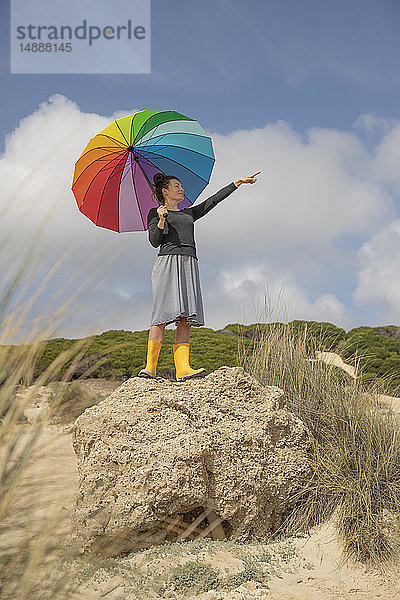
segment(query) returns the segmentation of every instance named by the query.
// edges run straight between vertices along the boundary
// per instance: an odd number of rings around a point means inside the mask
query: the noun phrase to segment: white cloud
[[[386,133],[379,146],[376,155],[374,163],[374,175],[377,180],[382,182],[387,185],[391,186],[396,193],[400,193],[400,122]]]
[[[239,227],[241,240],[252,240],[251,249],[258,254],[267,251],[279,252],[288,246],[304,245],[318,247],[327,240],[339,240],[340,236],[353,234],[367,235],[375,230],[377,223],[383,223],[396,214],[391,196],[370,176],[371,158],[354,134],[318,128],[311,129],[305,142],[287,123],[279,122],[260,129],[235,132],[226,136],[212,134],[217,159],[223,156],[224,163],[218,172],[218,182],[213,182],[211,188],[215,190],[235,178],[261,170],[257,184],[243,186],[224,201],[223,205],[216,207],[212,218],[207,216],[198,225],[198,240],[205,241],[207,254],[215,253],[218,245],[224,261],[231,250],[229,223],[236,225],[233,234]],[[217,242],[216,231],[222,231],[222,245]]]
[[[272,266],[268,267],[263,262],[242,268],[222,270],[219,283],[207,292],[208,302],[212,309],[211,321],[215,323],[216,329],[224,314],[229,314],[233,317],[228,322],[252,323],[262,321],[276,321],[287,322],[294,319],[301,319],[327,321],[338,324],[350,329],[352,325],[352,317],[348,309],[333,294],[323,293],[313,300],[309,298],[306,290],[295,281],[295,277],[289,272],[277,272]]]
[[[262,170],[256,183],[242,186],[196,223],[195,231],[207,326],[218,328],[238,319],[238,313],[262,302],[267,287],[277,295],[283,284],[293,309],[290,317],[330,321],[347,328],[357,325],[357,313],[341,299],[349,295],[355,285],[359,245],[375,235],[397,217],[395,203],[388,187],[396,182],[395,175],[397,122],[388,127],[372,155],[354,133],[312,127],[303,138],[288,123],[280,121],[249,131],[241,130],[225,135],[211,133],[216,156],[216,165],[210,184],[196,202],[201,201],[236,178]],[[114,119],[141,109],[120,110],[107,117],[82,112],[76,104],[59,93],[41,104],[35,112],[20,121],[19,125],[6,139],[5,152],[0,159],[0,182],[1,239],[10,236],[0,261],[4,272],[10,274],[29,238],[34,240],[37,269],[28,293],[43,279],[57,260],[69,253],[60,269],[47,283],[43,298],[37,301],[35,312],[74,276],[73,289],[90,282],[91,299],[76,299],[68,320],[60,327],[61,335],[82,337],[102,325],[103,329],[148,329],[151,310],[151,268],[158,251],[149,244],[146,231],[120,234],[96,226],[78,211],[71,187],[75,162],[90,138]],[[367,289],[374,282],[365,280],[355,298],[369,302]],[[39,224],[44,223],[41,235],[36,239]],[[361,280],[366,267],[364,263],[361,267]],[[57,307],[67,293],[62,292]]]
[[[380,321],[388,324],[400,322],[400,218],[384,226],[371,237],[359,250],[360,269],[358,277],[358,285],[354,292],[354,301],[357,306],[373,306],[377,309]]]
[[[384,117],[377,115],[373,113],[366,113],[361,115],[355,120],[354,125],[357,129],[363,130],[370,134],[377,133],[384,133],[390,130],[398,125],[398,120],[393,117]]]

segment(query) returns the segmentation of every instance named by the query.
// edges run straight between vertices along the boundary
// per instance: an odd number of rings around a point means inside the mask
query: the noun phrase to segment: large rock
[[[182,382],[152,380],[136,377],[127,380],[111,395],[79,416],[73,425],[73,447],[77,457],[80,483],[74,519],[78,529],[84,536],[83,550],[88,548],[109,556],[163,542],[207,536],[241,541],[264,538],[276,530],[291,507],[290,498],[308,475],[307,449],[310,437],[302,422],[287,410],[283,391],[275,387],[263,387],[241,367],[222,367],[202,379],[196,378]]]

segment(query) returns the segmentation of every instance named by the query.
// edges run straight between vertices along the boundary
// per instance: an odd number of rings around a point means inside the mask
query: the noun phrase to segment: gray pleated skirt
[[[191,326],[199,327],[204,325],[203,305],[198,264],[198,259],[190,255],[170,254],[168,255],[157,256],[151,274],[153,304],[151,318],[151,325],[167,324],[174,323],[178,325],[181,316],[186,317],[187,323]]]

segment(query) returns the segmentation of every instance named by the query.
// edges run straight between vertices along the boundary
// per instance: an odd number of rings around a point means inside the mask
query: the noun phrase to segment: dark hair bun
[[[157,185],[162,183],[166,177],[164,174],[159,172],[154,175],[153,178],[154,185]]]
[[[179,180],[176,176],[172,175],[165,175],[161,172],[157,172],[153,177],[154,189],[154,193],[158,201],[163,204],[165,203],[165,199],[163,195],[162,189],[166,189],[169,187],[169,183],[171,179],[177,179]]]

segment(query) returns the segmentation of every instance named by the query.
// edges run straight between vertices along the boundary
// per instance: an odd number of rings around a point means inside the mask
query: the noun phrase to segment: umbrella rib
[[[130,134],[131,134],[132,145],[134,145],[135,141],[133,138],[133,133],[134,125],[133,125],[136,118],[139,113],[134,113],[131,124],[131,130]],[[135,136],[135,140],[136,138],[138,136]],[[148,118],[147,120],[144,122],[147,122]],[[143,125],[142,126],[143,128]]]
[[[148,139],[150,140],[154,138],[157,134],[156,133],[158,129],[159,128],[163,126],[167,123],[175,123],[180,121],[187,122],[191,121],[192,122],[195,120],[191,119],[181,119],[177,120],[173,119],[174,120],[164,121],[160,123],[154,128],[148,131],[145,135],[145,136],[149,134],[151,131],[151,135]],[[183,132],[181,131],[173,132],[170,131],[160,135],[164,136],[175,133],[191,133],[189,132]],[[149,119],[147,119],[147,121],[142,125],[140,130],[139,130],[138,134],[135,138],[134,143],[138,137],[140,132],[144,125]],[[210,137],[208,136],[201,136],[204,137]],[[198,135],[193,133],[192,133],[194,135]],[[177,111],[173,111],[171,112],[175,112]],[[140,140],[139,143],[140,145]]]
[[[161,134],[161,135],[160,139],[166,135],[168,135],[168,133],[164,133],[166,134]],[[153,144],[152,144],[149,146],[150,148],[154,146],[156,142]],[[135,150],[137,147],[140,147],[140,141],[138,145],[139,146],[135,146]],[[153,139],[153,135],[152,137],[148,139],[151,140]],[[160,126],[159,124],[156,129]],[[147,143],[145,142],[144,142],[143,145]]]
[[[111,136],[107,134],[100,134],[108,138],[116,143],[121,145],[122,148],[126,146],[121,141],[116,138],[114,138]],[[123,136],[124,138],[125,140],[125,136]]]
[[[146,161],[150,163],[152,166],[156,167],[160,171],[159,167],[152,162],[152,161],[147,158],[146,157]],[[191,201],[187,195],[184,195],[184,199],[185,197],[192,205],[194,201]],[[205,180],[196,174],[195,173],[196,177],[197,177],[203,181],[207,181],[206,180]],[[186,169],[192,172],[194,172],[189,169]],[[204,189],[203,187],[203,189],[202,192]],[[179,164],[178,162],[177,164]],[[182,166],[181,164],[180,166]],[[209,182],[205,182],[207,183]],[[157,200],[158,202],[158,199]]]
[[[121,153],[121,150],[116,150],[107,154],[94,159],[88,164],[82,172],[82,173],[90,166],[96,163],[96,162],[104,160],[105,158],[109,158],[113,155],[117,155]],[[81,159],[84,155],[86,157],[88,153],[98,149],[99,148],[93,148],[86,153],[80,157]]]
[[[183,149],[186,151],[191,152],[200,156],[202,156],[206,158],[211,158],[205,154],[202,153],[195,150],[193,150],[189,148],[182,148],[181,146],[177,146],[173,144],[168,144],[170,145],[164,145],[164,147],[169,148],[174,148]],[[148,148],[144,148],[143,151],[146,152]],[[139,149],[135,148],[138,152],[140,149],[139,147]],[[168,159],[170,158],[167,157],[163,157]],[[212,159],[210,160],[216,160],[214,159],[216,158]],[[171,160],[173,160],[173,159],[169,159]]]
[[[138,197],[136,189],[135,180],[135,179],[132,174],[132,181],[135,192],[136,202],[138,207],[138,211],[141,219],[144,230],[146,230],[146,229],[143,217],[141,211],[140,205],[138,201]],[[144,173],[142,168],[140,167],[143,173]],[[132,171],[133,170],[129,171],[132,172]]]
[[[80,178],[85,172],[90,167],[97,162],[102,160],[102,158],[100,157],[90,162],[81,173],[74,183],[72,187],[74,187],[79,180]],[[96,175],[102,171],[104,169],[105,169],[109,163],[108,162],[106,166],[105,164],[104,167],[97,172]],[[120,152],[116,152],[117,155]],[[115,160],[115,158],[111,160]]]
[[[154,189],[153,185],[148,178],[144,170],[138,161],[137,163],[142,171],[143,175],[145,176],[146,180],[147,181],[149,186],[153,193],[158,202],[158,199]],[[159,203],[160,205],[160,202]]]
[[[157,135],[156,133],[158,128],[164,125],[168,122],[176,122],[175,120],[173,121],[165,121],[161,123],[159,123],[156,127],[149,131],[152,131],[151,137],[147,139],[151,140]],[[163,134],[161,134],[161,138],[171,133],[173,132],[167,132]],[[141,142],[139,140],[139,148]],[[135,140],[136,140],[138,136],[136,136]],[[153,144],[149,147],[151,147],[155,144]],[[147,135],[148,131],[145,135]],[[142,125],[141,130],[143,127]],[[146,143],[145,141],[144,144]]]
[[[126,141],[126,137],[119,126],[118,122],[117,121],[116,119],[115,122],[115,123],[120,131],[128,146],[130,145],[130,143],[127,139]]]
[[[160,140],[164,137],[168,135],[189,135],[199,137],[206,139],[210,139],[210,136],[199,134],[198,134],[191,132],[186,132],[183,131],[179,132],[167,132],[163,134],[160,135]],[[142,143],[142,147],[144,147],[147,142],[147,139],[146,141]],[[154,146],[159,140],[156,140],[154,144],[150,144],[152,145],[150,147]],[[136,145],[135,148],[140,146],[140,141],[137,147]],[[153,135],[149,140],[149,141],[153,139]],[[174,145],[169,145],[172,146]],[[179,147],[181,146],[176,146]]]
[[[104,186],[100,198],[99,207],[97,210],[96,221],[96,226],[99,219],[99,215],[101,204],[103,200],[104,191],[106,188],[106,186]],[[120,165],[122,161],[122,158],[117,165],[113,168],[113,173]],[[123,173],[123,169],[124,171],[123,167],[121,173]],[[118,229],[119,227],[119,220],[118,222]],[[112,172],[110,176],[111,178],[112,176]],[[126,156],[125,159],[123,160],[126,160]],[[107,182],[109,179],[108,177]]]
[[[158,123],[155,128],[153,127],[148,131],[151,131],[166,123],[174,122],[178,120],[188,120],[192,121],[194,120],[190,118],[186,118],[184,119],[167,119],[162,122],[163,123]],[[134,144],[140,133],[146,124],[151,119],[157,115],[153,114],[148,117],[143,123],[140,128],[135,138],[135,140],[133,140],[133,144]],[[169,110],[165,110],[163,111],[159,111],[158,115],[161,113],[172,113],[177,114],[183,117],[185,117],[185,115],[180,114],[182,113],[177,113],[177,111]],[[138,114],[140,113],[136,113],[134,114]]]
[[[134,113],[131,124],[131,133],[132,145],[134,145],[135,141],[135,140],[137,136],[136,135],[134,140],[133,138],[133,125],[134,121],[137,117],[140,114],[138,113]],[[145,122],[147,122],[148,119],[147,118]],[[142,126],[141,129],[143,126],[142,124]]]
[[[147,146],[147,142],[144,142],[142,146],[141,145],[135,146],[136,151],[141,149],[141,148],[149,151],[159,144],[163,137],[170,135],[170,132],[160,135],[158,139],[159,140],[155,140],[154,143]],[[174,148],[178,148],[182,149],[182,146],[177,146],[173,144],[164,144],[165,147]],[[198,152],[189,148],[185,148],[185,150],[189,150],[196,153],[208,158],[208,156],[207,155],[200,152]],[[206,139],[210,139],[209,136],[199,136],[197,137],[202,137]],[[188,132],[182,132],[182,134],[184,133],[188,135],[194,135]],[[178,134],[181,135],[181,133]]]
[[[132,145],[134,145],[136,140],[140,133],[143,128],[148,121],[151,117],[148,117],[142,124],[140,127],[140,128],[134,139],[132,139]],[[131,135],[132,133],[133,127],[133,123],[134,119],[141,113],[135,113],[132,120],[131,128]],[[159,126],[158,124],[157,127]],[[153,114],[152,116],[154,116]]]
[[[130,170],[126,170],[126,172],[127,173],[123,174],[123,176],[121,180],[121,182],[130,174]],[[131,154],[132,153],[128,153],[127,160]]]
[[[79,158],[79,160],[90,152],[101,149],[102,150],[108,150],[111,152],[120,152],[127,149],[127,148],[122,147],[104,146],[97,145],[89,149],[85,152],[83,152]]]
[[[133,123],[138,113],[134,113],[133,117],[132,118],[131,125],[131,129],[129,138],[130,142],[132,139],[132,146],[134,145],[133,136]]]
[[[188,171],[192,173],[197,177],[203,181],[207,184],[210,183],[207,181],[203,178],[187,167],[183,167],[184,166],[180,163],[179,163],[173,159],[166,157],[162,157],[164,158],[184,168]],[[151,164],[157,168],[158,168],[157,165],[156,165],[146,157],[142,157],[147,159]],[[154,155],[155,154],[151,152],[148,154],[150,154]],[[212,159],[215,163],[215,159],[216,158]]]
[[[97,212],[95,224],[97,225],[98,217],[99,217],[99,213],[103,197],[104,191],[106,187],[106,185],[104,185],[101,195],[99,205]],[[122,158],[114,168],[113,166],[113,172],[116,170],[121,163],[122,162]],[[90,184],[89,186],[85,193],[84,199],[89,190],[91,186]],[[96,174],[98,175],[104,169],[102,169]],[[84,200],[83,200],[81,205],[83,204]],[[93,181],[96,179],[93,179],[92,182],[93,184]]]
[[[153,189],[153,187],[145,172],[139,162],[135,163],[138,165],[147,181],[149,185],[149,186],[152,190],[155,197],[160,206],[161,206],[161,204],[158,199]],[[145,230],[147,229],[147,225],[145,226],[144,220],[140,209],[140,205],[141,204],[137,203],[139,209],[139,213],[141,218],[144,229]],[[135,194],[136,198],[138,197],[136,192],[135,179],[133,176],[132,180],[135,191]],[[188,199],[186,195],[185,197]]]
[[[93,138],[90,139],[94,139],[98,136],[102,136],[107,138],[111,140],[122,148],[125,148],[125,145],[116,138],[113,138],[112,136],[100,132]],[[125,135],[124,138],[125,140]]]

